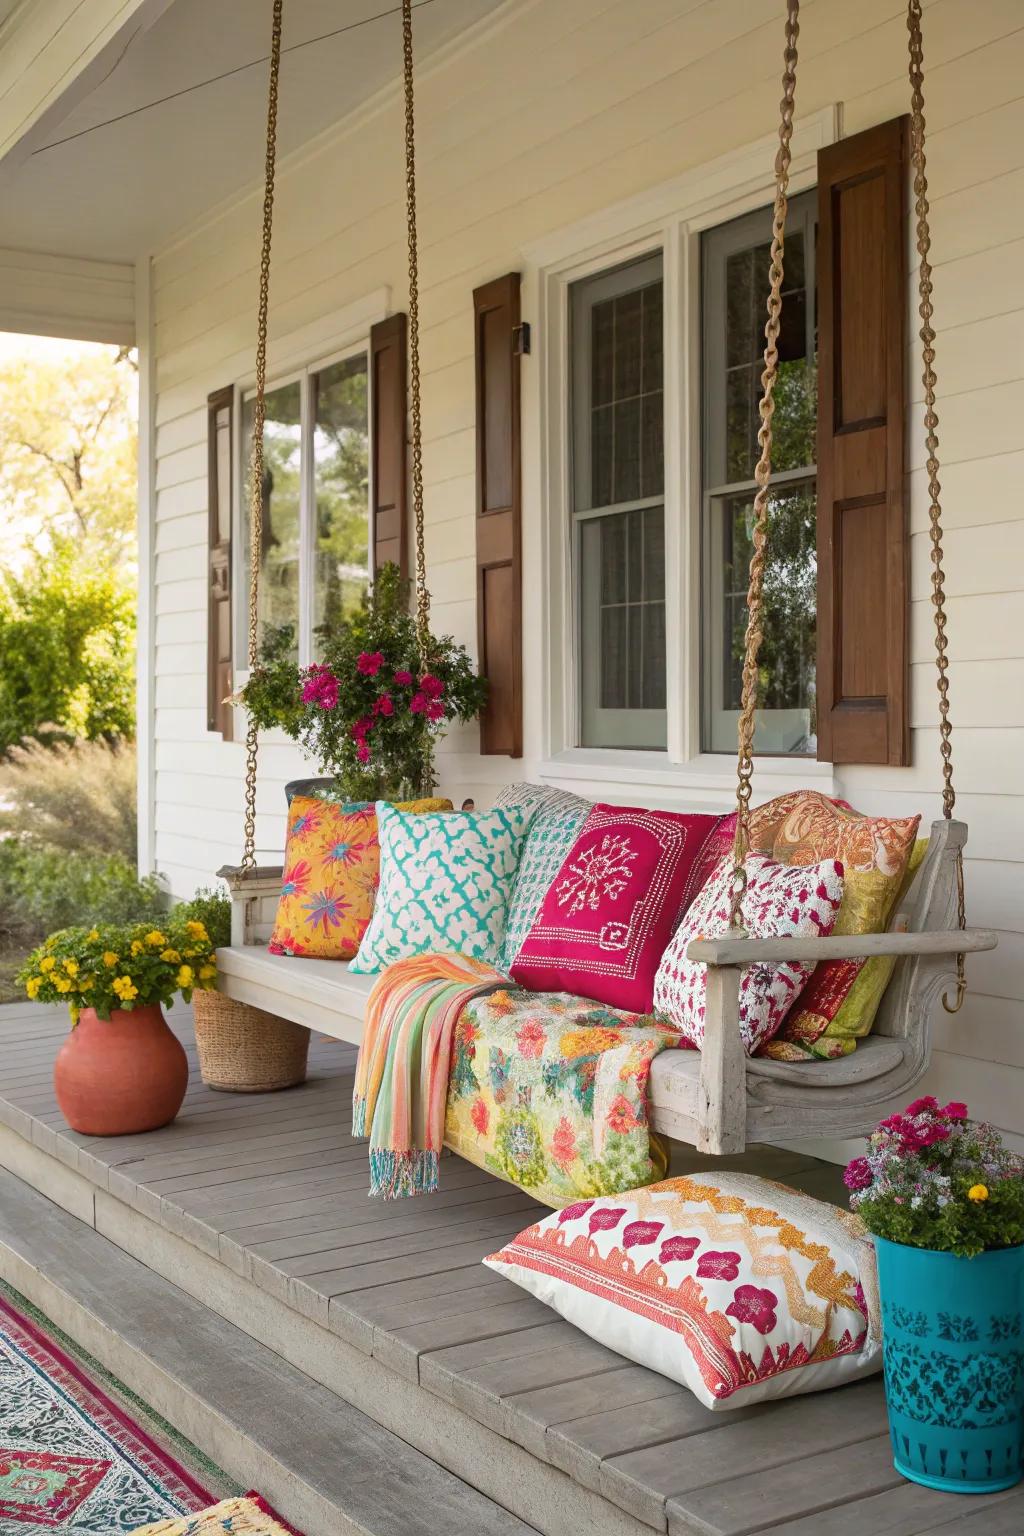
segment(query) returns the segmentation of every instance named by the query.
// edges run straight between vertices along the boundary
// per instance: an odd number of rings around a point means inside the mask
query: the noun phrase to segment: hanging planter
[[[477,675],[468,653],[449,636],[437,637],[422,631],[409,609],[409,586],[394,565],[383,566],[359,609],[339,623],[317,631],[322,660],[302,669],[294,663],[291,628],[268,631],[257,664],[238,699],[259,728],[283,728],[332,779],[334,791],[342,798],[357,801],[416,799],[432,795],[435,783],[434,750],[437,737],[448,723],[475,719],[486,698],[486,683]]]
[[[883,1362],[895,1468],[907,1479],[944,1492],[989,1493],[1012,1487],[1024,1477],[1024,1160],[1005,1150],[992,1127],[968,1122],[964,1104],[940,1105],[926,1096],[881,1123],[870,1139],[867,1156],[854,1159],[845,1171],[852,1204],[876,1238],[883,1333]]]

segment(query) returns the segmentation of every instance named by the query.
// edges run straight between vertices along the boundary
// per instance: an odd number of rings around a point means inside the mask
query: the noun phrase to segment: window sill
[[[605,785],[609,797],[620,798],[621,786],[633,786],[655,792],[657,799],[684,805],[698,801],[728,810],[735,803],[736,773],[734,758],[721,754],[703,754],[685,763],[672,763],[665,752],[578,748],[567,750],[539,763],[538,772],[542,781],[565,789],[586,785],[600,794]],[[755,757],[754,784],[755,803],[797,789],[811,787],[831,797],[835,792],[833,765],[808,758]]]

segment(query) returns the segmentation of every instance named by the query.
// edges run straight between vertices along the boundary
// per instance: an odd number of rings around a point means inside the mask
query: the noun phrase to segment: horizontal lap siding
[[[509,7],[490,36],[420,77],[418,103],[427,555],[435,626],[476,650],[473,552],[475,496],[472,288],[523,264],[523,251],[544,235],[772,131],[778,102],[782,0],[753,9],[746,0],[640,0],[627,7],[604,0],[562,0]],[[1002,950],[968,962],[973,993],[958,1018],[937,1017],[934,1083],[1006,1125],[1019,1124],[1024,1075],[1024,796],[1019,765],[1024,757],[1024,361],[1024,33],[1018,0],[978,0],[967,17],[961,0],[932,0],[926,7],[927,98],[953,719],[960,813],[971,823],[966,877],[972,917],[1002,931]],[[156,378],[156,854],[175,891],[184,894],[241,849],[243,748],[205,732],[206,393],[252,370],[259,198],[256,189],[154,261]],[[406,307],[399,104],[392,100],[283,167],[278,182],[270,337],[322,322],[386,284],[394,310]],[[841,100],[846,134],[906,111],[904,0],[805,0],[798,88],[801,116]],[[845,768],[837,788],[868,813],[938,814],[938,765],[920,365],[912,356],[909,459],[911,720],[915,761],[908,770]],[[524,762],[479,758],[475,727],[456,728],[438,753],[443,789],[487,803],[502,781],[534,772],[540,754],[543,689],[541,639],[526,626]],[[294,747],[274,738],[263,747],[256,831],[262,855],[280,857],[286,780],[304,768]],[[536,589],[541,516],[529,485],[524,496],[524,574]],[[638,790],[594,782],[586,791],[635,800]]]

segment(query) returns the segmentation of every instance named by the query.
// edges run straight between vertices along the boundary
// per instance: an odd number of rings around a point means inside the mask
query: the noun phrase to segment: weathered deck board
[[[194,1073],[182,1114],[173,1125],[150,1135],[95,1140],[68,1132],[53,1101],[49,1070],[65,1026],[52,1012],[0,1008],[0,1123],[109,1194],[344,1341],[423,1393],[424,1413],[459,1412],[576,1482],[578,1498],[598,1496],[648,1529],[680,1536],[875,1536],[918,1536],[963,1530],[965,1536],[997,1536],[1024,1528],[1024,1495],[967,1502],[904,1484],[891,1467],[880,1381],[730,1413],[711,1413],[667,1378],[628,1362],[587,1338],[479,1261],[542,1211],[527,1195],[452,1156],[442,1162],[440,1191],[428,1199],[390,1203],[368,1201],[366,1146],[350,1137],[353,1049],[315,1038],[308,1085],[274,1095],[234,1096],[210,1092],[199,1081],[187,1013],[172,1018],[186,1043]],[[838,1170],[799,1153],[761,1147],[720,1162],[677,1147],[674,1169],[744,1167],[833,1199],[840,1196]]]

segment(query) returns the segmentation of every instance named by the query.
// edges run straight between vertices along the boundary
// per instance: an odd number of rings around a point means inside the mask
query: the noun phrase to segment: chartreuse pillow
[[[379,801],[377,809],[381,864],[379,890],[373,917],[349,969],[356,973],[374,973],[401,959],[427,953],[459,953],[497,965],[504,936],[509,901],[531,812],[518,806],[482,812],[411,816]]]

